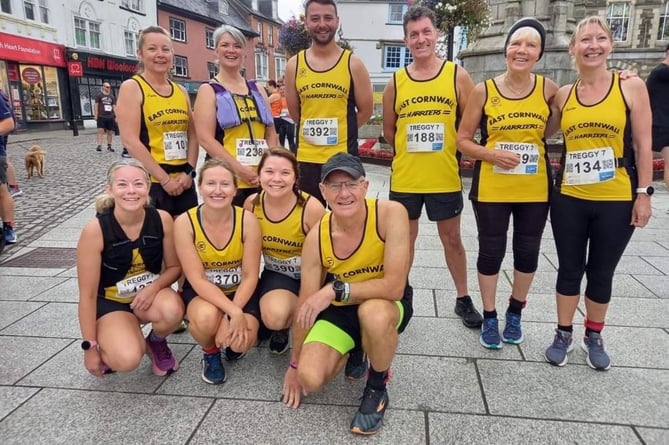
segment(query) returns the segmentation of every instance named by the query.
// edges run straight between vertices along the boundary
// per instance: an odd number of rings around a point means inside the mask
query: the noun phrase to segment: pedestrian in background
[[[151,176],[150,195],[155,206],[168,212],[174,217],[197,205],[197,197],[194,185],[195,171],[199,150],[188,95],[184,88],[168,79],[173,63],[173,50],[169,33],[159,26],[149,26],[139,33],[137,54],[140,64],[139,73],[124,81],[120,88],[116,112],[122,141],[131,156],[144,164]]]
[[[503,343],[520,344],[524,338],[521,323],[521,317],[537,267],[542,236],[549,208],[549,199],[552,188],[552,172],[545,144],[546,137],[556,130],[557,118],[552,120],[552,129],[548,129],[551,103],[559,87],[552,81],[533,73],[534,66],[543,55],[546,34],[543,25],[535,18],[524,18],[513,24],[508,33],[505,44],[506,72],[476,85],[468,100],[466,110],[458,130],[457,148],[471,159],[476,159],[470,196],[477,224],[479,247],[477,265],[479,287],[483,304],[483,325],[479,343],[490,349],[501,349]],[[512,290],[505,316],[505,325],[500,338],[496,306],[497,287],[500,268],[506,252],[507,234],[511,215],[513,215],[513,252],[514,264]],[[481,125],[481,139],[479,144],[472,139]]]
[[[17,243],[17,238],[14,232],[14,202],[8,187],[7,171],[8,167],[6,146],[7,136],[15,127],[15,123],[13,114],[8,102],[4,100],[0,100],[0,216],[3,222],[3,232],[0,241],[0,253],[4,248],[5,243],[12,244]]]
[[[100,92],[95,97],[94,115],[97,125],[97,144],[96,151],[101,152],[102,150],[103,137],[106,132],[107,138],[107,151],[112,152],[116,151],[112,147],[113,134],[116,124],[116,99],[111,92],[111,86],[108,82],[104,82]]]
[[[646,81],[653,116],[652,123],[652,137],[653,141],[652,146],[653,151],[661,154],[664,161],[664,182],[669,190],[669,43],[664,50],[665,59],[651,71]]]
[[[255,82],[245,80],[240,73],[245,59],[246,38],[238,29],[228,25],[223,25],[214,31],[215,52],[218,58],[218,74],[207,83],[202,84],[198,90],[194,108],[195,122],[200,143],[209,156],[226,160],[234,169],[240,180],[233,205],[243,207],[246,198],[259,190],[257,167],[263,153],[268,147],[277,145],[276,133],[267,95],[264,88],[258,88]]]
[[[149,192],[150,178],[145,168],[136,160],[126,159],[113,163],[108,171],[105,192],[96,199],[96,218],[88,223],[82,231],[77,248],[77,275],[79,290],[79,320],[83,341],[85,368],[98,378],[111,371],[131,371],[138,367],[144,354],[148,354],[152,362],[152,370],[155,375],[163,376],[178,370],[179,364],[167,344],[166,337],[174,332],[182,319],[184,310],[181,299],[171,287],[181,273],[173,242],[173,221],[169,214],[150,206]],[[151,322],[152,331],[144,338],[140,325]]]
[[[298,123],[297,157],[300,168],[300,189],[326,204],[319,187],[321,167],[333,155],[340,152],[358,155],[358,130],[371,116],[373,105],[372,87],[368,72],[361,59],[350,51],[342,49],[334,39],[340,25],[335,0],[307,0],[305,4],[305,25],[312,40],[311,48],[299,52],[288,60],[285,73],[286,97],[290,116]]]
[[[440,33],[435,26],[435,17],[430,9],[420,6],[409,8],[403,19],[404,40],[413,57],[413,63],[395,72],[384,89],[383,98],[383,136],[394,149],[389,198],[403,204],[409,213],[411,243],[410,260],[412,264],[422,208],[425,206],[429,219],[436,222],[438,234],[443,247],[446,263],[456,288],[455,312],[469,328],[479,328],[483,319],[474,306],[468,291],[466,253],[462,242],[460,228],[461,214],[464,206],[455,139],[456,135],[456,123],[463,112],[473,84],[467,71],[453,63],[441,59],[435,52]]]
[[[606,21],[598,16],[590,16],[578,22],[568,48],[579,76],[575,83],[560,88],[551,106],[552,112],[559,116],[564,139],[563,161],[557,176],[551,200],[550,218],[559,262],[556,287],[557,325],[553,342],[545,351],[545,360],[556,366],[564,366],[573,347],[573,318],[580,300],[581,284],[584,273],[587,280],[584,296],[586,315],[584,322],[585,332],[581,346],[587,354],[586,363],[596,370],[608,370],[612,362],[604,346],[602,334],[612,293],[612,283],[616,267],[636,227],[645,227],[651,216],[652,175],[651,128],[652,118],[647,88],[639,77],[621,79],[619,74],[607,69],[607,59],[613,48],[613,37]]]

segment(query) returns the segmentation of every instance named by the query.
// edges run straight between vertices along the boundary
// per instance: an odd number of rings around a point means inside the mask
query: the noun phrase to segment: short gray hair
[[[247,40],[243,33],[238,29],[232,26],[228,25],[223,25],[214,30],[213,38],[215,43],[215,47],[217,47],[222,36],[226,33],[230,34],[238,44],[245,48],[247,44]]]

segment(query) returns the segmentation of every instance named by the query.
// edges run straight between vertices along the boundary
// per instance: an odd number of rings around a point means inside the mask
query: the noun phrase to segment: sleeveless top
[[[300,115],[297,159],[301,162],[323,164],[333,155],[339,152],[346,152],[358,155],[357,133],[357,118],[352,77],[350,70],[351,51],[343,50],[340,58],[332,68],[324,71],[316,71],[309,67],[306,58],[306,50],[298,52],[297,59],[295,84],[300,104]]]
[[[233,206],[233,227],[231,235],[225,246],[219,250],[209,240],[202,226],[201,205],[190,209],[187,212],[193,230],[195,247],[204,267],[207,280],[216,285],[227,295],[233,294],[239,286],[242,276],[243,238],[243,220],[244,210],[239,207]],[[192,287],[189,282],[187,287]]]
[[[384,266],[385,240],[380,237],[378,230],[378,200],[366,197],[365,202],[367,213],[363,235],[359,245],[348,258],[340,258],[335,255],[331,235],[331,212],[326,213],[322,218],[319,224],[319,243],[321,262],[323,268],[337,279],[348,282],[357,282],[384,277]],[[337,302],[333,300],[332,305],[344,305],[347,303]]]
[[[300,279],[302,246],[307,233],[304,230],[304,220],[306,204],[310,197],[307,193],[301,192],[305,204],[300,205],[296,202],[293,208],[286,217],[278,221],[272,221],[264,212],[264,199],[265,193],[261,191],[259,204],[254,206],[253,211],[259,222],[262,235],[262,250],[266,270],[277,272],[294,279]]]
[[[167,96],[163,96],[157,93],[140,74],[131,76],[139,85],[143,95],[141,113],[140,140],[150,152],[152,157],[169,173],[184,171],[187,161],[189,118],[188,114],[189,106],[185,95],[175,82],[169,81],[173,91]],[[152,182],[159,182],[158,179],[152,177]]]
[[[455,81],[457,66],[451,62],[444,62],[436,76],[427,80],[413,80],[405,67],[397,71],[393,75],[395,90],[394,110],[397,115],[395,139],[395,156],[392,163],[391,191],[406,193],[439,193],[456,192],[462,189],[456,152],[456,130],[458,103],[456,93]]]
[[[577,96],[578,79],[572,88],[562,110],[561,126],[565,143],[563,150],[561,167],[556,182],[556,186],[561,194],[585,200],[600,201],[631,201],[637,184],[637,179],[631,133],[630,111],[624,99],[620,85],[621,81],[618,74],[614,73],[609,91],[603,99],[594,105],[582,105]]]
[[[525,98],[506,98],[498,89],[494,79],[490,79],[485,82],[486,92],[486,100],[483,107],[480,126],[481,130],[481,145],[489,149],[508,150],[520,155],[521,162],[515,169],[507,170],[496,168],[493,163],[477,160],[475,164],[470,199],[474,201],[487,202],[513,202],[517,203],[548,202],[550,187],[552,183],[552,173],[545,145],[545,131],[551,109],[545,99],[544,92],[545,78],[536,74],[534,88]]]

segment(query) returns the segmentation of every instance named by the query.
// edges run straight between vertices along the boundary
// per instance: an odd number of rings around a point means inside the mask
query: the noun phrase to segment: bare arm
[[[479,126],[486,98],[486,91],[484,83],[478,83],[471,93],[457,132],[457,147],[459,151],[471,158],[483,160],[489,162],[493,162],[494,158],[494,151],[476,143],[474,140],[475,133]]]
[[[264,137],[269,147],[274,147],[280,144],[278,142],[278,138],[273,121],[270,125],[266,125]],[[270,103],[269,99],[266,94],[264,88],[259,88],[258,90],[265,101],[267,108],[270,109]],[[259,113],[259,109],[257,112]]]
[[[560,112],[555,112],[552,105],[556,98],[557,93],[559,88],[552,80],[545,78],[544,96],[547,102],[551,108],[551,113],[548,122],[546,126],[545,137],[546,139],[551,137],[555,135],[560,128],[560,120],[561,116]]]
[[[458,105],[458,113],[461,117],[463,114],[470,96],[470,94],[474,87],[474,83],[469,74],[465,69],[460,66],[456,66],[456,90]]]
[[[196,167],[199,155],[199,143],[196,130],[190,97],[183,86],[179,86],[187,101],[188,107],[188,135],[187,133],[188,141],[187,162],[194,168]]]
[[[246,305],[256,288],[259,277],[261,250],[261,237],[260,226],[256,217],[250,212],[244,210],[243,223],[243,231],[244,235],[243,242],[242,275],[239,287],[236,290],[233,302],[239,307],[242,308]]]
[[[0,135],[5,135],[12,131],[15,127],[14,119],[11,116],[0,121]]]
[[[310,230],[317,225],[321,218],[325,213],[325,209],[322,203],[317,199],[312,197],[307,200],[304,212],[304,227],[305,233],[309,233]]]
[[[360,58],[355,55],[351,55],[351,74],[354,87],[355,103],[357,111],[357,126],[359,128],[367,122],[372,115],[373,107],[373,93],[372,86],[368,71]]]
[[[398,117],[395,111],[395,104],[396,94],[394,76],[389,79],[389,80],[384,89],[383,96],[383,135],[386,142],[388,144],[394,149],[395,147],[395,138],[397,121]]]
[[[300,116],[301,112],[299,95],[296,89],[296,74],[297,56],[293,56],[288,60],[284,77],[285,79],[285,95],[290,116],[299,126],[300,123]]]

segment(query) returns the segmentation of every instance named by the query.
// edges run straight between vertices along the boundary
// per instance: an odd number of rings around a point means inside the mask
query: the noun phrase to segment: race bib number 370
[[[229,289],[239,285],[241,278],[241,266],[236,268],[228,269],[206,269],[205,272],[208,281],[217,286],[224,289]]]
[[[570,152],[566,152],[565,163],[565,185],[581,185],[598,183],[608,181],[615,178],[615,160],[613,148],[608,147],[603,148]]]

